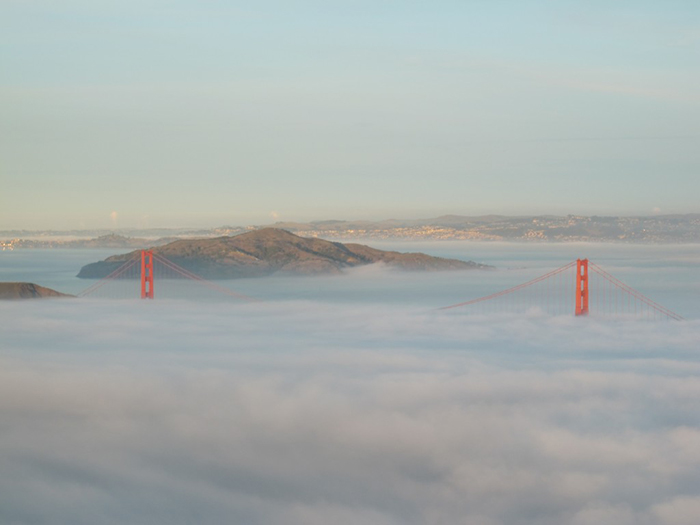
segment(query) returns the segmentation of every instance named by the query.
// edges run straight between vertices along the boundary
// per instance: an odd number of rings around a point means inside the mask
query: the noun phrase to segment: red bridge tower
[[[142,250],[141,255],[141,299],[154,299],[153,262],[153,252],[149,250]]]
[[[576,316],[587,315],[589,312],[589,300],[588,259],[577,259],[576,286],[576,297],[575,314]]]

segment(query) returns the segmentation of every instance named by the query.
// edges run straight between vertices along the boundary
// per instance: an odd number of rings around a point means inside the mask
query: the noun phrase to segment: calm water
[[[366,241],[372,246],[388,250],[422,252],[437,256],[477,261],[497,267],[495,271],[408,273],[383,268],[369,267],[354,269],[341,276],[319,277],[276,277],[218,282],[223,285],[244,294],[266,300],[312,300],[343,303],[399,303],[419,307],[434,308],[486,295],[529,280],[579,257],[587,257],[621,280],[654,300],[688,318],[700,318],[700,245],[620,245],[589,243],[539,244],[452,242],[386,242]],[[72,294],[79,293],[95,281],[75,278],[82,265],[116,254],[114,250],[21,250],[0,252],[0,281],[29,281]],[[178,281],[177,286],[155,281],[159,298],[182,297],[186,284]],[[211,292],[202,293],[199,286],[189,285],[188,296],[211,297]]]

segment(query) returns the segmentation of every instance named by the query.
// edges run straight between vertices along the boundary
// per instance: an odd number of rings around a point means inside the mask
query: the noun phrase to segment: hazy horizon
[[[75,228],[2,228],[0,231],[24,231],[31,232],[52,231],[56,232],[85,231],[116,231],[143,230],[212,230],[222,228],[272,227],[279,225],[296,223],[301,224],[309,224],[329,222],[358,222],[379,223],[393,221],[411,221],[432,220],[444,217],[453,217],[476,218],[495,216],[513,219],[534,217],[579,217],[602,218],[610,217],[623,218],[638,218],[661,219],[671,217],[698,216],[700,212],[676,213],[657,213],[653,212],[646,214],[615,215],[597,214],[592,215],[578,214],[548,214],[544,213],[530,214],[502,214],[488,213],[473,215],[454,213],[448,213],[432,216],[425,216],[407,217],[401,216],[377,218],[373,217],[364,219],[355,217],[345,218],[333,216],[319,219],[301,220],[288,220],[284,221],[272,218],[259,223],[210,223],[198,225],[188,224],[176,224],[157,226],[128,226],[119,224],[119,221],[111,220],[111,225],[99,226],[83,226]]]
[[[545,0],[522,2],[355,2],[351,5],[306,0],[291,4],[277,0],[256,2],[86,2],[81,0],[24,2],[9,0],[0,5],[0,94],[5,102],[0,110],[1,164],[0,228],[51,229],[259,224],[277,220],[414,218],[453,214],[520,214],[635,215],[698,212],[700,141],[699,3],[688,0],[601,3]]]
[[[700,214],[700,208],[689,211],[662,213],[658,210],[636,213],[577,213],[562,211],[555,213],[534,212],[526,213],[491,212],[487,210],[482,213],[463,213],[444,211],[432,214],[420,213],[407,213],[403,215],[385,215],[373,214],[369,215],[333,214],[326,216],[316,216],[294,215],[284,219],[263,214],[259,216],[257,222],[252,215],[249,220],[244,218],[237,221],[220,222],[210,219],[179,220],[143,218],[137,219],[129,217],[125,219],[119,214],[110,213],[106,218],[98,219],[93,223],[82,221],[73,226],[64,225],[59,221],[49,220],[41,226],[9,226],[10,222],[0,223],[0,231],[60,231],[103,230],[108,231],[162,229],[211,229],[231,227],[235,228],[253,226],[271,226],[288,223],[312,223],[338,221],[347,222],[378,222],[398,220],[415,221],[428,220],[446,216],[455,216],[471,218],[490,216],[500,216],[508,218],[553,216],[558,217],[576,216],[581,217],[659,218],[677,216],[688,216]]]

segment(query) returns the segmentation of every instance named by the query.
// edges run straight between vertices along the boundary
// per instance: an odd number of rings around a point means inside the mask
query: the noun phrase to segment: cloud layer
[[[383,524],[662,524],[694,523],[700,509],[700,362],[697,356],[700,322],[671,323],[605,322],[564,317],[482,318],[405,308],[289,302],[241,306],[166,302],[112,303],[88,300],[0,304],[0,473],[0,522],[5,523],[114,524],[118,523]]]

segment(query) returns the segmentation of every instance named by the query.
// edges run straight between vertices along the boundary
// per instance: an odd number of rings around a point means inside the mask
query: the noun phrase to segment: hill
[[[285,228],[299,235],[316,236],[341,240],[352,239],[437,239],[493,241],[614,242],[655,243],[700,243],[700,214],[629,216],[579,216],[575,215],[559,216],[546,215],[530,216],[507,216],[495,215],[473,216],[447,215],[429,219],[408,220],[358,221],[329,220],[306,223],[280,223],[272,226]]]
[[[201,276],[210,279],[225,279],[264,276],[279,272],[288,274],[309,275],[338,273],[347,268],[377,263],[382,263],[405,270],[460,270],[484,268],[488,267],[474,262],[434,257],[421,253],[402,253],[391,251],[384,251],[358,244],[346,244],[314,238],[304,238],[278,228],[264,228],[235,236],[210,239],[180,240],[153,249],[152,251]],[[105,260],[84,266],[78,274],[78,278],[103,278],[127,261],[141,256],[138,250],[129,253],[110,257]]]
[[[43,287],[32,283],[20,282],[0,282],[0,299],[19,299],[42,298],[69,297],[73,297],[72,295],[64,294],[49,288]]]

